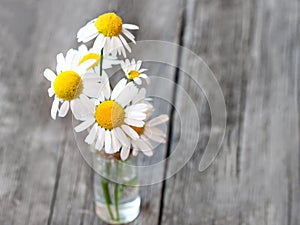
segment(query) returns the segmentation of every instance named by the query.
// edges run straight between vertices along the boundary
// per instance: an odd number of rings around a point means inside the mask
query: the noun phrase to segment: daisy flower
[[[93,48],[89,49],[85,46],[87,45],[82,44],[78,49],[79,55],[80,56],[79,65],[89,60],[95,60],[95,62],[87,69],[90,71],[97,73],[99,73],[100,69],[100,65],[101,57],[100,53],[95,51]],[[102,69],[107,69],[112,67],[112,65],[115,65],[120,64],[120,60],[116,60],[118,59],[116,57],[108,56],[103,56],[103,62]]]
[[[131,53],[131,49],[122,34],[123,34],[131,41],[135,44],[135,39],[134,35],[127,30],[138,30],[139,28],[138,26],[131,24],[123,24],[122,19],[118,15],[113,12],[109,12],[101,15],[97,18],[89,22],[83,27],[78,31],[77,36],[78,42],[83,42],[85,43],[95,38],[96,38],[94,43],[93,48],[96,52],[100,52],[100,51],[104,46],[104,53],[113,54],[111,55],[115,56],[122,53],[125,58],[126,54],[125,47]]]
[[[140,149],[146,156],[152,156],[153,154],[153,147],[150,141],[153,141],[159,143],[165,143],[166,134],[163,131],[156,127],[156,126],[166,122],[170,119],[167,115],[163,114],[145,123],[144,127],[140,127],[130,126],[138,133],[139,137],[139,138],[135,140],[131,140],[132,149],[133,149],[132,153],[135,157],[138,153]]]
[[[127,156],[130,150],[130,140],[136,140],[140,137],[135,130],[130,126],[138,127],[142,127],[145,125],[144,120],[147,117],[146,112],[148,109],[148,105],[142,103],[132,104],[132,100],[138,92],[138,88],[132,83],[127,83],[126,79],[122,79],[115,87],[112,91],[108,99],[104,95],[100,95],[99,102],[95,104],[90,101],[85,102],[87,115],[78,126],[74,127],[76,132],[80,132],[91,127],[90,131],[85,140],[86,143],[91,144],[95,143],[95,148],[100,151],[104,148],[105,152],[108,154],[113,154],[120,151],[121,159],[127,158]]]
[[[83,99],[90,97],[97,97],[100,89],[102,88],[102,85],[98,83],[100,81],[100,77],[95,74],[86,74],[86,70],[94,63],[94,60],[88,60],[78,66],[79,56],[77,51],[71,48],[67,53],[65,58],[62,53],[57,55],[57,62],[56,73],[48,68],[44,71],[44,77],[51,82],[51,86],[48,90],[49,97],[54,97],[54,99],[51,110],[51,117],[55,120],[58,112],[58,116],[63,117],[67,114],[70,108],[75,118],[78,119],[81,117],[84,112],[82,109],[83,104]]]
[[[121,61],[121,66],[128,80],[132,81],[141,86],[142,82],[141,78],[145,79],[148,85],[150,82],[150,78],[143,72],[147,71],[147,69],[141,68],[142,62],[143,61],[139,60],[136,62],[135,63],[135,59],[132,59],[131,63],[128,58],[124,61]]]

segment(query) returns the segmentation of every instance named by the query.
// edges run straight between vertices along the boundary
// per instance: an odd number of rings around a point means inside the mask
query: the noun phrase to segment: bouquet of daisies
[[[150,79],[146,74],[147,69],[142,68],[142,60],[126,59],[126,51],[132,52],[126,38],[135,44],[135,36],[128,30],[139,30],[138,26],[130,24],[125,24],[119,16],[112,12],[106,13],[89,22],[83,27],[79,31],[77,35],[78,42],[86,43],[90,41],[95,40],[91,49],[89,49],[83,44],[76,49],[70,49],[65,56],[61,53],[57,55],[57,62],[56,71],[49,69],[44,70],[44,76],[51,82],[51,86],[48,90],[49,96],[54,98],[51,110],[51,117],[55,120],[57,116],[64,118],[70,109],[76,120],[80,121],[79,125],[74,128],[76,132],[81,132],[85,130],[89,132],[85,139],[85,143],[95,146],[96,151],[103,151],[107,154],[118,154],[122,160],[126,160],[130,155],[137,155],[140,150],[147,156],[153,156],[153,150],[152,141],[160,143],[165,142],[166,135],[156,126],[169,120],[167,115],[162,115],[150,120],[154,110],[152,105],[146,97],[146,90],[142,86],[143,83],[150,84]],[[114,66],[121,66],[125,76],[113,87],[111,86],[108,75],[105,70]],[[124,60],[117,59],[117,55],[122,55]]]

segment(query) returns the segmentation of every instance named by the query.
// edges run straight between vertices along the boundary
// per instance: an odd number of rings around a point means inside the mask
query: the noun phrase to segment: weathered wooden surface
[[[185,13],[185,25],[183,35],[183,45],[195,51],[205,59],[216,75],[224,93],[228,114],[226,134],[222,147],[222,151],[212,166],[202,174],[197,171],[202,151],[205,147],[210,129],[210,115],[208,105],[203,96],[199,96],[198,104],[201,115],[201,147],[194,157],[179,174],[166,182],[164,194],[162,224],[216,224],[220,225],[259,224],[270,224],[295,225],[300,223],[299,208],[300,189],[299,182],[299,125],[298,121],[299,93],[298,87],[299,81],[299,2],[270,0],[266,1],[242,1],[238,0],[226,1],[187,1]],[[197,96],[196,88],[190,80],[179,74],[179,81],[181,85],[188,87],[191,93]],[[181,62],[197,68],[192,59],[183,58]],[[178,95],[178,107],[184,107],[184,102]],[[189,112],[185,118],[179,119],[189,121]]]
[[[129,22],[140,24],[142,29],[137,33],[137,40],[153,39],[169,41],[183,45],[201,56],[208,64],[217,77],[224,94],[228,113],[226,134],[220,153],[212,166],[202,174],[198,172],[199,161],[205,148],[210,130],[210,111],[205,97],[198,92],[194,83],[176,69],[151,68],[151,75],[159,74],[177,82],[186,89],[199,109],[201,129],[188,132],[200,132],[201,138],[199,146],[192,159],[177,175],[162,183],[142,188],[144,202],[142,212],[134,224],[209,224],[234,225],[245,224],[258,225],[263,224],[300,225],[299,132],[299,96],[300,2],[296,0],[281,1],[277,0],[254,1],[242,0],[186,0],[152,0],[88,1],[78,0],[39,0],[0,0],[0,137],[0,224],[49,224],[103,224],[94,213],[92,185],[92,171],[85,163],[77,149],[71,127],[71,117],[53,122],[49,115],[51,104],[46,92],[48,84],[42,76],[43,69],[48,66],[54,68],[56,54],[60,51],[65,52],[68,48],[77,46],[75,36],[78,28],[90,19],[107,10],[116,10]],[[185,110],[184,116],[179,119],[175,113],[170,146],[159,158],[171,153],[179,133],[177,120],[189,122],[189,110]],[[178,64],[190,65],[192,70],[197,68],[192,59],[179,55],[171,55]],[[185,109],[185,100],[175,91],[176,108]],[[136,54],[141,55],[156,49],[146,49]],[[152,86],[153,92],[161,86]],[[168,163],[166,173],[173,165]],[[168,108],[160,110],[174,113]],[[174,90],[167,90],[170,96]]]

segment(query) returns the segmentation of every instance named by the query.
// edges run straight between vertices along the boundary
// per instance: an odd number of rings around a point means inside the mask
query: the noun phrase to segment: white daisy
[[[96,140],[95,147],[98,151],[104,149],[107,154],[113,154],[120,151],[121,159],[127,158],[130,151],[130,140],[137,140],[139,136],[131,126],[138,127],[142,127],[145,125],[144,121],[147,115],[148,105],[143,103],[132,104],[132,99],[138,94],[138,88],[132,83],[127,83],[126,79],[122,79],[115,87],[108,99],[103,95],[99,98],[99,102],[95,105],[91,100],[86,103],[86,116],[82,121],[82,123],[75,127],[75,132],[80,132],[91,127],[92,127],[88,135],[85,140],[86,143],[93,144]]]
[[[132,149],[132,153],[135,157],[136,156],[140,150],[147,156],[152,156],[153,154],[153,147],[150,141],[153,141],[159,143],[165,143],[166,134],[163,131],[156,127],[156,126],[166,122],[170,119],[169,118],[168,116],[163,114],[145,123],[146,124],[142,127],[138,127],[130,126],[138,133],[139,137],[139,138],[135,140],[131,140]]]
[[[128,80],[133,81],[137,84],[141,86],[142,82],[141,78],[145,79],[148,85],[150,82],[150,78],[143,72],[147,71],[147,69],[141,68],[142,62],[143,61],[139,60],[136,62],[135,63],[135,59],[132,59],[131,63],[128,58],[124,61],[121,61],[121,66]]]
[[[101,15],[97,18],[89,22],[83,27],[78,31],[77,36],[78,42],[83,42],[85,43],[95,38],[96,38],[93,47],[96,52],[100,52],[100,51],[104,46],[104,53],[111,54],[115,56],[122,53],[125,58],[126,54],[125,48],[130,52],[132,51],[127,42],[121,33],[122,33],[130,40],[135,44],[135,36],[127,30],[138,30],[139,28],[138,26],[130,24],[124,24],[121,18],[116,14],[111,12],[107,13]]]
[[[87,45],[82,44],[78,49],[78,51],[80,56],[79,65],[91,59],[95,60],[95,63],[91,65],[88,69],[88,70],[99,74],[100,69],[100,65],[101,57],[100,52],[96,52],[93,48],[89,49],[85,46]],[[115,65],[120,64],[120,60],[116,60],[118,59],[115,57],[103,55],[103,60],[102,69],[107,69],[112,67],[112,65]]]
[[[68,112],[70,107],[76,119],[80,118],[84,112],[82,109],[83,104],[83,99],[86,99],[88,95],[88,97],[97,97],[99,92],[103,85],[99,84],[100,77],[94,73],[86,74],[86,70],[94,63],[94,60],[88,60],[82,64],[78,65],[79,59],[79,55],[77,50],[70,49],[67,53],[65,58],[62,53],[57,55],[57,62],[56,73],[51,70],[47,68],[44,72],[44,76],[51,82],[51,87],[47,90],[50,97],[54,97],[54,99],[51,110],[51,117],[56,120],[57,112],[60,117],[64,117]],[[58,106],[62,103],[60,107]]]

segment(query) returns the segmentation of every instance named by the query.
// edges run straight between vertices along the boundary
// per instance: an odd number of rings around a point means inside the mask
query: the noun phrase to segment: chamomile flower
[[[48,90],[49,97],[54,97],[54,99],[51,110],[51,117],[55,120],[58,112],[58,116],[63,117],[67,114],[70,107],[75,118],[78,119],[82,116],[83,99],[90,97],[97,97],[102,86],[99,82],[101,78],[97,75],[92,73],[86,75],[86,71],[94,62],[94,60],[88,60],[82,64],[78,65],[79,56],[77,51],[71,48],[67,53],[65,58],[62,53],[57,55],[57,62],[56,73],[51,70],[47,68],[44,72],[44,76],[51,82],[51,86]]]
[[[132,81],[141,86],[142,82],[141,78],[145,79],[148,85],[150,82],[150,78],[143,72],[147,71],[147,69],[141,68],[142,62],[143,61],[139,60],[136,62],[135,63],[135,59],[132,59],[131,63],[128,58],[124,61],[121,61],[121,66],[128,80]]]
[[[112,56],[116,56],[117,54],[121,55],[121,52],[125,58],[126,54],[125,47],[131,53],[131,49],[130,47],[125,39],[122,34],[123,34],[131,41],[135,44],[135,39],[134,35],[127,30],[136,30],[140,28],[136,25],[130,24],[123,24],[122,19],[118,15],[113,12],[109,12],[101,15],[97,18],[89,22],[83,27],[78,31],[77,36],[78,42],[83,42],[85,43],[95,38],[96,38],[94,43],[93,48],[96,52],[100,52],[100,51],[104,46],[104,53],[112,54]]]
[[[170,119],[167,115],[163,114],[145,123],[146,124],[142,127],[138,127],[130,126],[138,133],[139,137],[139,138],[135,140],[131,140],[131,144],[133,149],[132,153],[135,157],[137,155],[139,151],[141,151],[147,156],[152,156],[153,154],[153,147],[150,141],[153,141],[159,143],[165,143],[166,134],[163,131],[156,127],[156,126],[166,122]]]
[[[85,46],[87,45],[82,44],[78,49],[79,54],[80,56],[79,65],[87,61],[92,59],[96,61],[87,69],[90,71],[97,73],[99,73],[100,69],[100,65],[101,57],[100,52],[96,52],[93,48],[89,49]],[[104,55],[106,56],[103,56],[103,60],[102,69],[107,69],[112,67],[112,65],[115,65],[120,64],[120,60],[116,60],[118,59],[116,57],[108,56]]]
[[[142,127],[145,125],[144,120],[147,117],[146,112],[148,109],[148,105],[142,103],[132,104],[132,99],[138,94],[138,88],[132,83],[127,83],[126,79],[122,79],[115,87],[108,98],[101,94],[96,105],[90,100],[85,103],[86,107],[86,116],[79,125],[75,127],[75,132],[80,132],[91,127],[91,129],[85,140],[86,143],[91,144],[95,143],[95,148],[100,151],[104,148],[105,152],[108,154],[113,154],[120,151],[121,159],[128,158],[126,156],[130,150],[130,140],[136,140],[140,137],[135,130],[130,126],[138,127]]]

